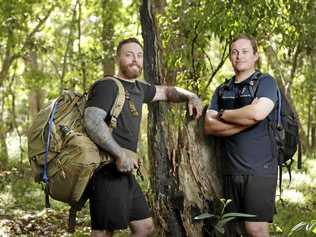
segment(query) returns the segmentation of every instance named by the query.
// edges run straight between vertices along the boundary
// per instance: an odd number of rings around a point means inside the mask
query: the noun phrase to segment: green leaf
[[[202,213],[204,214],[201,214],[197,216],[196,216],[192,219],[197,220],[198,220],[210,218],[215,216],[215,215],[207,213]]]
[[[306,226],[306,230],[309,232],[315,233],[316,231],[316,223],[311,223]]]
[[[227,213],[222,216],[222,218],[233,217],[255,217],[256,215],[249,214],[243,213],[237,213],[229,212],[231,213]]]
[[[304,229],[304,227],[308,224],[305,222],[301,222],[296,225],[291,229],[291,233],[294,232],[296,232],[300,230]]]
[[[220,220],[216,225],[221,226],[223,227],[225,224],[232,220],[236,218],[237,217],[228,217],[228,218]]]
[[[215,227],[214,227],[216,231],[220,232],[218,233],[224,234],[225,232],[225,231],[224,227],[215,225]]]

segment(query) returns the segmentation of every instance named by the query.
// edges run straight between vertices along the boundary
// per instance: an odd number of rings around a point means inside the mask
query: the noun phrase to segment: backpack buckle
[[[116,128],[117,126],[117,118],[114,116],[112,116],[110,122],[110,127],[112,128]]]

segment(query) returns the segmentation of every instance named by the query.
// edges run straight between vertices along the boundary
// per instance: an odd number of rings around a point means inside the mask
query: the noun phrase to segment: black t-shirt
[[[126,98],[122,111],[117,119],[117,127],[113,129],[112,134],[117,143],[121,146],[128,149],[135,151],[137,150],[138,136],[140,128],[141,117],[142,113],[142,104],[151,102],[156,92],[155,86],[153,86],[147,83],[136,80],[130,81],[124,80],[120,80],[125,90],[130,98]],[[108,115],[105,121],[109,121],[109,114],[113,105],[115,99],[118,92],[117,86],[113,80],[102,80],[97,82],[91,91],[87,102],[86,107],[97,107],[102,109],[107,112]],[[136,114],[132,107],[136,108],[137,112]]]
[[[268,132],[268,116],[267,118],[251,127],[237,134],[227,137],[223,137],[223,170],[224,174],[233,175],[249,175],[268,176],[277,174],[277,161],[273,155],[273,146]],[[216,90],[213,96],[209,109],[217,111],[221,109],[228,109],[239,108],[251,103],[252,99],[249,89],[249,82],[251,77],[240,83],[229,83],[227,99],[225,106],[220,106],[219,93],[219,86]],[[277,100],[277,86],[275,81],[269,74],[261,76],[256,94],[257,98],[265,97],[269,98],[276,104]],[[269,117],[273,119],[273,115],[275,114],[275,106]]]

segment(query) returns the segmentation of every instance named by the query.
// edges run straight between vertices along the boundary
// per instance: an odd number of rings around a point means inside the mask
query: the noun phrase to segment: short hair
[[[134,43],[138,44],[142,49],[143,47],[139,40],[133,37],[131,37],[126,39],[125,39],[119,42],[118,47],[117,45],[116,55],[118,56],[120,54],[121,48],[122,48],[124,44],[133,43]]]
[[[255,38],[255,37],[252,36],[247,34],[239,34],[238,36],[234,37],[230,43],[229,48],[229,52],[231,52],[231,48],[232,44],[240,39],[244,39],[249,40],[253,49],[254,53],[254,54],[258,52],[258,47],[257,42]]]

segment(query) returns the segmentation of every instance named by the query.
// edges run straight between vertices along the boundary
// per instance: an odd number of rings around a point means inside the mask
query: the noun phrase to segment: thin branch
[[[198,33],[197,31],[199,23],[199,21],[198,21],[194,28],[194,36],[191,43],[191,60],[192,58],[191,62],[192,68],[193,73],[192,71],[192,76],[195,82],[196,79],[196,75],[195,60],[194,52],[195,50],[195,45],[197,41],[198,37]]]
[[[298,59],[300,55],[301,51],[302,53],[300,42],[298,42],[296,48],[295,46],[295,51],[292,62],[292,67],[290,72],[290,76],[289,78],[290,80],[288,82],[288,86],[291,86],[293,82],[293,78],[294,79],[298,64]],[[288,89],[287,87],[286,89]]]
[[[46,21],[49,17],[52,11],[54,10],[55,6],[56,5],[52,5],[50,9],[48,10],[46,15],[41,19],[40,19],[38,23],[31,32],[27,36],[22,47],[21,52],[22,54],[23,52],[28,45],[28,44],[32,39],[36,32],[37,33],[40,29],[41,27]]]
[[[60,75],[58,66],[56,62],[49,57],[48,58],[48,59],[52,64],[58,78],[61,79],[61,75]]]
[[[215,69],[216,70],[213,70],[211,75],[203,91],[207,91],[208,88],[213,79],[217,73],[221,68],[226,60],[228,56],[227,51],[228,46],[228,42],[226,41],[224,49],[222,54],[220,63],[219,63]]]
[[[78,28],[78,53],[80,64],[80,69],[82,72],[82,87],[83,91],[86,91],[87,83],[87,72],[85,60],[83,57],[81,49],[81,24],[82,10],[81,3],[79,0],[78,15],[78,22],[77,20]]]
[[[270,64],[273,65],[282,65],[279,59],[278,60],[278,56],[274,49],[270,44],[266,49],[267,54],[272,63]],[[283,87],[283,89],[286,84],[286,81],[283,75],[283,73],[281,69],[281,67],[277,66],[272,68],[275,69],[278,75],[278,77],[281,81]]]
[[[71,48],[71,44],[73,43],[72,33],[73,31],[73,27],[76,17],[76,10],[78,3],[79,5],[79,0],[77,0],[74,7],[73,8],[72,12],[73,12],[71,23],[71,26],[69,34],[67,43],[65,52],[63,58],[62,71],[60,79],[60,92],[62,92],[64,88],[63,81],[66,74],[67,62],[68,55]]]
[[[31,40],[35,33],[39,31],[40,28],[46,21],[55,7],[55,5],[53,5],[47,12],[47,13],[44,18],[42,18],[34,28],[26,37],[26,39],[25,39],[21,49],[20,52],[12,55],[11,52],[12,47],[8,45],[10,44],[7,44],[6,53],[3,63],[0,73],[0,89],[3,85],[3,83],[8,72],[12,64],[16,59],[20,58]]]
[[[204,49],[204,48],[200,46],[200,48],[204,55],[207,59],[210,65],[211,69],[212,72],[214,69],[214,67],[213,67],[211,59]]]
[[[12,121],[13,129],[14,127],[19,138],[20,157],[20,166],[22,169],[23,159],[23,153],[26,151],[23,149],[22,142],[22,135],[19,129],[18,122],[17,124],[17,119],[16,108],[15,110],[16,105],[15,100],[16,100],[15,93],[12,87],[15,80],[15,73],[12,77],[12,79],[8,88],[10,94],[12,99],[11,104],[11,110],[13,118]]]

